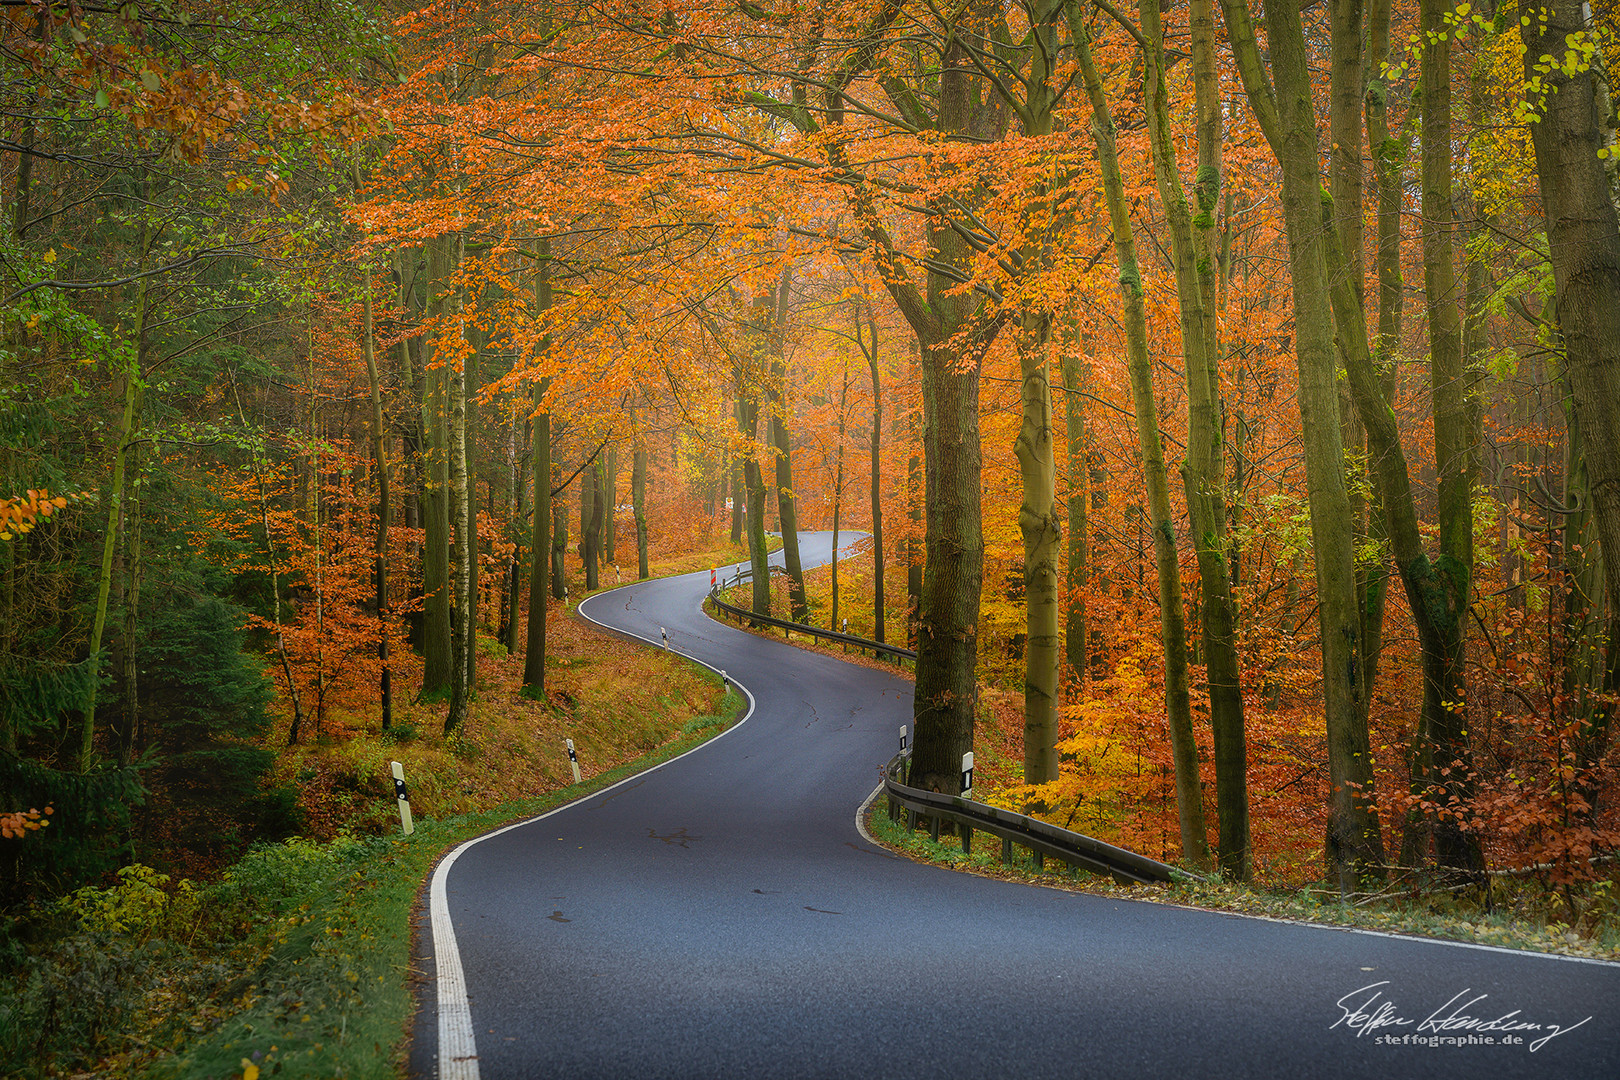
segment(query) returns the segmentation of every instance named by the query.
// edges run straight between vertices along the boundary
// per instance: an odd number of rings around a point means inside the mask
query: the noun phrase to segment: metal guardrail
[[[898,780],[899,769],[910,758],[907,750],[890,760],[885,770],[885,787],[891,819],[897,818],[901,806],[917,817],[929,818],[936,841],[940,820],[951,821],[961,827],[964,852],[971,852],[973,830],[985,831],[1003,839],[1002,861],[1010,862],[1014,843],[1028,848],[1038,861],[1048,855],[1083,869],[1108,874],[1120,882],[1153,883],[1200,880],[1198,875],[1031,817],[965,798],[909,787]],[[916,660],[915,651],[803,624],[758,615],[720,600],[718,592],[752,579],[751,567],[712,587],[709,596],[718,610],[736,618],[808,635],[900,658]]]
[[[830,630],[825,630],[809,624],[781,620],[766,616],[757,615],[746,609],[737,607],[719,599],[720,590],[734,587],[752,578],[752,569],[740,572],[728,581],[721,581],[712,588],[709,597],[719,611],[737,618],[740,624],[745,620],[782,629],[786,633],[795,632],[853,647],[862,651],[871,651],[875,657],[881,654],[916,661],[917,653],[912,650]],[[773,572],[781,569],[773,566]]]
[[[1011,861],[1013,843],[1031,849],[1038,861],[1046,854],[1083,869],[1111,875],[1116,881],[1146,883],[1199,880],[1198,875],[1034,818],[964,798],[905,786],[898,778],[902,764],[909,760],[909,752],[903,752],[891,760],[885,770],[885,786],[891,820],[898,818],[901,806],[914,815],[931,819],[931,832],[937,841],[940,820],[952,821],[962,828],[963,851],[970,853],[973,829],[1001,836],[1003,862]],[[915,827],[915,816],[909,823]]]

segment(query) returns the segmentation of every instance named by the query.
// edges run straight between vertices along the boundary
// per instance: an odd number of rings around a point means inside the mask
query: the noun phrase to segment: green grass
[[[680,737],[641,758],[547,795],[514,801],[486,811],[418,822],[414,835],[355,840],[343,838],[328,845],[305,845],[325,868],[254,930],[251,944],[262,955],[255,969],[230,986],[218,1007],[230,1016],[178,1053],[151,1064],[140,1075],[153,1080],[220,1080],[243,1075],[245,1061],[256,1065],[264,1077],[391,1078],[401,1074],[408,1050],[407,1027],[413,1010],[410,977],[411,922],[424,882],[441,855],[455,845],[503,825],[547,812],[683,753],[729,728],[745,704],[735,689],[727,693],[715,714],[694,719]],[[254,882],[237,880],[237,888],[254,889]]]

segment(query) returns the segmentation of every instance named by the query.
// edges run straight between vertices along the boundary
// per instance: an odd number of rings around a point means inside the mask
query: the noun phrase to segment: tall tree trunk
[[[533,427],[521,398],[514,398],[510,407],[508,439],[509,468],[507,502],[510,508],[511,534],[513,547],[502,592],[503,609],[498,630],[499,637],[510,657],[519,651],[519,628],[524,602],[522,589],[526,565],[532,574],[539,565],[535,549],[524,542],[524,528],[529,528],[532,534],[532,509],[526,505],[528,488],[522,465],[524,440],[533,440]]]
[[[1384,69],[1390,52],[1391,0],[1367,0],[1367,81],[1364,115],[1377,195],[1377,245],[1375,265],[1378,282],[1378,327],[1371,354],[1386,403],[1394,399],[1395,355],[1400,343],[1404,305],[1401,259],[1402,167],[1407,150],[1400,140],[1392,137],[1388,124],[1390,86]],[[1388,531],[1384,510],[1375,488],[1367,519],[1367,541],[1374,554],[1358,572],[1363,640],[1363,707],[1370,705],[1381,661],[1384,618],[1390,573]],[[1369,468],[1376,474],[1378,464],[1370,461]]]
[[[638,568],[638,580],[646,580],[650,575],[649,567],[648,524],[646,498],[648,463],[648,452],[644,438],[638,430],[635,436],[632,465],[632,501],[635,525]]]
[[[473,685],[475,628],[471,599],[473,565],[476,561],[475,540],[470,526],[473,507],[469,491],[467,440],[467,407],[468,389],[466,365],[459,356],[451,355],[447,362],[449,418],[448,442],[449,460],[449,515],[455,531],[454,544],[456,552],[454,594],[461,603],[452,624],[450,687],[450,703],[444,726],[446,736],[456,731],[465,723]],[[463,239],[459,233],[454,237],[455,265],[459,266]],[[456,303],[456,315],[459,326],[460,304]]]
[[[425,372],[426,391],[423,403],[424,461],[421,502],[424,537],[423,565],[424,651],[423,697],[447,691],[451,682],[451,633],[452,584],[450,578],[451,519],[449,494],[448,371],[447,349],[434,342],[434,351],[439,354],[438,361]],[[454,239],[447,236],[428,241],[428,314],[437,316],[445,306],[444,292],[447,275],[447,247]]]
[[[139,632],[138,624],[144,564],[141,539],[141,501],[135,493],[135,481],[140,471],[139,445],[130,447],[130,461],[126,471],[128,479],[122,527],[124,534],[122,542],[125,581],[121,643],[121,684],[122,718],[118,741],[118,762],[120,766],[129,766],[145,744],[140,707],[138,674]]]
[[[469,697],[476,692],[477,652],[477,630],[479,623],[479,590],[480,570],[477,519],[477,437],[479,416],[476,399],[481,386],[482,361],[487,344],[487,334],[474,323],[469,324],[461,314],[464,293],[458,293],[458,319],[463,337],[471,342],[464,367],[463,392],[465,426],[460,446],[466,474],[466,494],[461,506],[465,520],[462,525],[467,539],[466,547],[457,547],[458,571],[461,586],[457,594],[456,603],[467,625],[467,647],[464,655],[466,687]],[[458,244],[457,269],[461,266],[462,249]]]
[[[843,370],[836,435],[836,462],[833,492],[831,557],[831,607],[829,629],[839,630],[839,537],[842,493],[844,478],[844,442],[847,424],[847,409],[849,386],[848,364],[846,360]]]
[[[1024,779],[1027,784],[1049,783],[1058,779],[1057,737],[1058,733],[1059,604],[1058,563],[1061,535],[1056,506],[1056,470],[1048,363],[1051,317],[1045,313],[1025,310],[1018,345],[1021,374],[1021,423],[1014,447],[1022,483],[1022,498],[1018,519],[1023,544],[1026,623],[1023,752]]]
[[[88,662],[91,668],[82,715],[75,765],[80,773],[89,772],[94,762],[94,740],[96,709],[100,688],[100,657],[107,618],[117,540],[120,533],[126,493],[126,470],[135,437],[140,429],[144,391],[142,372],[146,348],[148,287],[144,279],[137,293],[134,330],[135,354],[124,374],[124,406],[114,450],[112,474],[108,484],[108,509],[98,577],[97,597],[88,648]],[[143,230],[142,254],[146,248],[147,232]]]
[[[731,495],[730,518],[730,542],[734,545],[740,545],[743,541],[743,529],[746,510],[746,499],[744,477],[744,467],[741,459],[732,457],[728,454],[726,468],[728,472]],[[734,402],[732,407],[733,419],[737,417],[737,406]]]
[[[1581,431],[1598,534],[1606,567],[1607,592],[1611,610],[1620,612],[1620,224],[1600,150],[1617,153],[1606,110],[1599,108],[1599,83],[1593,68],[1579,64],[1569,73],[1556,61],[1546,73],[1535,70],[1543,54],[1563,59],[1572,35],[1592,30],[1592,7],[1570,0],[1552,0],[1521,25],[1527,78],[1546,88],[1538,120],[1531,127],[1557,301],[1556,308],[1566,355],[1565,372],[1576,419]]]
[[[1329,296],[1326,247],[1337,236],[1332,220],[1324,221],[1316,125],[1306,47],[1298,9],[1268,5],[1266,15],[1276,95],[1272,98],[1244,0],[1222,0],[1229,34],[1252,108],[1279,161],[1296,327],[1296,355],[1317,588],[1329,770],[1328,824],[1325,849],[1329,871],[1346,894],[1359,887],[1360,879],[1381,873],[1383,844],[1374,795],[1370,745],[1361,702],[1360,614],[1356,602],[1352,515],[1343,475],[1343,449],[1334,357],[1334,308]]]
[[[881,493],[881,439],[882,407],[876,324],[868,310],[869,345],[860,343],[860,325],[858,312],[855,319],[857,340],[867,359],[872,388],[872,412],[869,455],[870,463],[870,499],[873,535],[874,579],[873,592],[874,614],[874,641],[885,642],[885,555]]]
[[[610,443],[603,456],[605,463],[602,474],[604,500],[603,498],[602,556],[603,566],[617,566],[616,551],[617,485],[619,469],[617,442]]]
[[[917,539],[923,533],[923,508],[922,504],[924,483],[922,458],[920,454],[921,442],[916,409],[908,409],[906,416],[907,443],[912,448],[907,460],[906,491],[908,528],[905,547],[907,599],[907,642],[914,649],[917,641],[916,623],[920,615],[923,565]],[[912,373],[914,383],[920,385],[921,377],[917,361],[918,346],[914,337],[911,345]]]
[[[1176,275],[1188,400],[1188,449],[1183,471],[1191,533],[1200,573],[1200,621],[1204,648],[1216,770],[1219,860],[1225,877],[1246,881],[1250,873],[1246,738],[1236,620],[1226,549],[1226,494],[1219,394],[1219,349],[1213,308],[1216,290],[1211,239],[1221,178],[1221,127],[1212,20],[1207,0],[1200,0],[1194,15],[1192,47],[1198,119],[1198,217],[1192,218],[1180,177],[1164,84],[1164,34],[1157,0],[1145,0],[1140,6],[1144,31],[1150,46],[1144,84],[1157,185],[1165,208]]]
[[[1085,411],[1082,396],[1085,385],[1082,336],[1076,347],[1065,347],[1060,354],[1060,365],[1065,394],[1066,467],[1069,481],[1066,505],[1068,546],[1067,553],[1065,621],[1065,659],[1077,684],[1084,685],[1089,675],[1089,652],[1086,597],[1090,557],[1089,542],[1090,469]]]
[[[1166,469],[1159,430],[1148,345],[1142,283],[1115,145],[1115,129],[1091,53],[1079,4],[1069,7],[1069,17],[1085,85],[1093,110],[1092,128],[1118,258],[1128,362],[1139,446],[1143,462],[1155,556],[1165,668],[1166,712],[1174,764],[1182,856],[1199,868],[1210,862],[1196,747],[1192,726],[1184,606]]]
[[[551,593],[553,598],[559,601],[565,601],[567,597],[566,558],[568,543],[568,524],[569,516],[566,498],[560,497],[563,493],[554,491],[551,497],[552,515],[551,546]],[[552,484],[555,484],[557,468],[554,463]]]
[[[751,566],[752,600],[751,609],[754,615],[769,616],[771,604],[768,555],[766,548],[765,515],[766,500],[763,475],[757,460],[757,436],[759,405],[756,397],[744,386],[744,375],[739,367],[736,373],[738,430],[746,447],[742,461],[744,483],[746,488],[747,542]]]
[[[1062,538],[1056,498],[1056,463],[1051,400],[1049,353],[1053,315],[1045,299],[1028,298],[1022,306],[1017,347],[1020,369],[1021,418],[1014,446],[1022,490],[1018,521],[1023,550],[1023,575],[1025,610],[1023,763],[1025,783],[1040,784],[1058,780],[1058,700],[1060,659],[1058,562]],[[1049,14],[1062,5],[1043,0],[1032,9],[1032,40],[1027,105],[1021,114],[1024,135],[1037,139],[1049,136],[1055,125],[1056,88],[1051,65],[1058,52],[1057,28]],[[1050,199],[1036,198],[1025,213],[1046,216],[1048,220],[1029,219],[1019,258],[1029,273],[1040,273],[1050,262],[1049,235],[1063,230],[1050,220]],[[1062,173],[1047,189],[1068,183]]]
[[[584,569],[586,593],[599,589],[599,566],[602,520],[601,498],[603,485],[600,478],[601,462],[599,458],[589,463],[580,475],[581,532],[580,553]]]
[[[790,610],[792,621],[803,622],[808,620],[808,602],[804,582],[798,535],[797,500],[793,487],[791,441],[787,426],[787,368],[784,335],[790,295],[791,269],[783,273],[774,291],[755,307],[762,312],[763,333],[770,364],[770,377],[767,381],[768,431],[773,452],[779,526],[783,542],[784,565],[788,573]]]
[[[1450,0],[1421,0],[1420,14],[1427,43],[1422,53],[1422,168],[1423,256],[1438,492],[1439,553],[1432,566],[1434,585],[1419,624],[1432,620],[1432,631],[1422,643],[1424,655],[1424,714],[1430,766],[1430,792],[1446,805],[1431,821],[1436,857],[1440,865],[1477,874],[1484,869],[1478,839],[1463,826],[1474,795],[1466,709],[1465,640],[1474,559],[1472,502],[1478,450],[1472,407],[1473,388],[1464,369],[1460,289],[1452,246],[1453,201],[1450,42],[1445,21],[1451,10]]]
[[[370,268],[366,270],[363,297],[362,353],[367,371],[372,410],[371,421],[371,441],[377,488],[377,533],[374,550],[374,585],[378,624],[377,652],[380,665],[379,691],[382,729],[390,729],[392,721],[392,696],[389,645],[388,545],[392,516],[389,469],[386,451],[386,432],[379,373],[376,357]]]
[[[543,568],[543,552],[551,549],[554,586],[560,586],[561,561],[551,536],[553,497],[552,493],[551,418],[546,402],[550,379],[535,379],[532,390],[534,411],[531,423],[531,480],[533,492],[533,519],[531,529],[531,563],[523,683],[523,692],[530,697],[544,701],[547,616],[546,575]],[[537,320],[545,318],[553,304],[550,239],[541,238],[535,268],[534,299]],[[552,340],[545,334],[536,345],[537,359],[549,352]]]

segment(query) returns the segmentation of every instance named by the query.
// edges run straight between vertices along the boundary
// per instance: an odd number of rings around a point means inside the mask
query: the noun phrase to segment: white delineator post
[[[907,725],[902,724],[899,729],[900,751],[904,754],[908,749],[908,730]]]
[[[663,648],[667,651],[669,649],[669,645],[667,633],[667,629],[661,626],[660,629]]]
[[[565,740],[567,753],[571,766],[574,783],[581,782],[582,776],[573,739],[570,738]]]
[[[411,835],[415,830],[408,798],[408,794],[404,778],[404,769],[402,763],[398,761],[391,761],[391,768],[402,826],[403,835]]]
[[[961,767],[962,775],[961,794],[962,798],[970,798],[973,779],[974,755],[970,750],[963,755]]]

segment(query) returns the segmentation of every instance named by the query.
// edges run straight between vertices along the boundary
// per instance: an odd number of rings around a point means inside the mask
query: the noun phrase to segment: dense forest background
[[[735,542],[759,565],[769,531],[785,534],[789,585],[756,574],[753,607],[918,647],[915,782],[953,791],[960,754],[993,729],[1000,802],[1241,880],[1327,881],[1348,894],[1391,880],[1482,883],[1487,871],[1536,866],[1562,890],[1599,877],[1616,840],[1615,769],[1620,263],[1613,7],[1336,0],[1252,12],[1242,0],[1009,2],[370,4],[30,3],[3,8],[0,157],[6,216],[0,256],[0,808],[7,813],[0,895],[10,905],[67,892],[134,861],[205,875],[261,841],[335,829],[318,769],[277,767],[286,750],[385,735],[408,704],[463,740],[476,697],[547,700],[547,629],[569,594],[648,574],[650,560]],[[796,527],[870,533],[830,579],[799,570]],[[524,661],[512,688],[481,684],[497,654]]]

